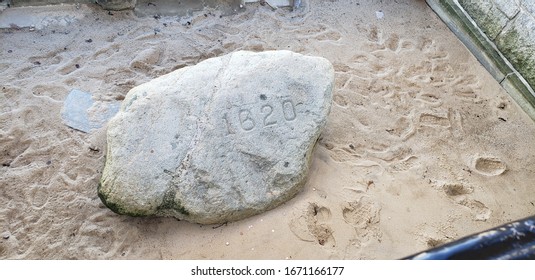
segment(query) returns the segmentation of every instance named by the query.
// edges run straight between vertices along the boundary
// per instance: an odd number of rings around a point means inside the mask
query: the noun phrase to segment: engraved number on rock
[[[227,129],[228,134],[234,134],[236,133],[232,130],[230,122],[227,116],[227,114],[226,112],[223,116],[223,118],[225,121]]]
[[[267,104],[263,106],[262,107],[261,109],[262,113],[265,113],[264,120],[263,122],[264,126],[268,126],[273,125],[277,123],[276,120],[275,120],[271,118],[273,112],[273,108],[271,105],[267,105]]]
[[[287,100],[282,103],[282,105],[284,118],[288,121],[291,121],[296,119],[296,114],[294,105],[292,101],[291,100]]]
[[[250,110],[246,109],[242,109],[239,113],[239,117],[241,126],[245,131],[249,131],[255,128],[255,123],[252,117]]]
[[[244,131],[252,131],[256,126],[257,122],[262,123],[264,128],[265,127],[277,125],[279,119],[288,122],[295,120],[297,115],[293,101],[289,100],[285,100],[275,106],[272,104],[264,104],[260,107],[245,109],[241,109],[234,115],[236,113],[224,113],[222,118],[227,129],[227,135],[235,134],[239,131],[236,129],[240,127]],[[237,121],[233,116],[237,116],[238,120]],[[236,123],[239,121],[239,124]]]

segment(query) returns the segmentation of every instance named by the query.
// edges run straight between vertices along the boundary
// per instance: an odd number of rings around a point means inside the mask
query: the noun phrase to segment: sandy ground
[[[93,7],[83,7],[84,14],[62,24],[52,23],[40,30],[12,28],[0,30],[0,232],[0,259],[396,259],[513,220],[535,213],[533,184],[535,177],[535,125],[427,6],[424,1],[328,1],[310,0],[302,11],[296,12],[253,4],[240,14],[222,17],[215,11],[205,11],[186,18],[138,18],[130,12],[106,12]],[[99,201],[96,190],[105,159],[105,128],[86,134],[69,128],[62,123],[60,111],[68,92],[74,88],[89,92],[99,101],[122,100],[130,88],[176,69],[237,50],[270,50],[287,49],[300,53],[326,57],[335,65],[336,75],[333,107],[325,130],[315,151],[306,187],[294,199],[271,211],[244,220],[223,225],[202,226],[168,218],[135,218],[114,214]],[[382,11],[384,17],[378,20],[376,11]]]

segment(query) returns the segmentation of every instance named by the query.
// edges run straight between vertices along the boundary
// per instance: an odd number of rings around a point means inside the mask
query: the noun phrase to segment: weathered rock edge
[[[180,69],[134,88],[127,94],[119,112],[109,123],[107,139],[108,143],[106,163],[98,189],[98,195],[106,206],[116,213],[134,216],[170,216],[195,223],[208,224],[239,220],[274,208],[295,196],[304,185],[313,149],[318,138],[325,125],[331,107],[334,72],[331,62],[323,58],[306,56],[288,51],[271,51],[259,53],[241,51],[206,60],[196,65]],[[308,114],[309,121],[298,127],[284,127],[289,135],[301,134],[305,131],[312,131],[311,137],[301,142],[274,143],[246,138],[234,137],[236,132],[229,126],[225,139],[210,121],[214,108],[229,104],[229,98],[247,103],[253,98],[280,100],[280,96],[289,94],[295,101],[295,113],[300,116]],[[149,116],[135,120],[129,119],[131,112],[146,106],[146,101],[151,99],[152,103],[164,107],[169,100],[175,107],[187,102],[196,102],[201,110],[192,109],[182,113],[177,125],[152,122]],[[197,129],[194,135],[186,135],[182,140],[191,142],[185,155],[180,155],[180,159],[169,162],[169,158],[150,158],[152,154],[165,155],[163,148],[151,145],[170,130],[178,130],[175,138],[180,137],[180,128],[189,126]],[[237,185],[229,187],[236,190],[238,202],[215,198],[211,204],[200,200],[213,186],[209,186],[213,176],[230,176]],[[215,164],[206,166],[204,161],[225,156],[216,153],[220,148],[230,146],[250,159],[249,165],[236,167],[234,161],[216,160]],[[239,172],[257,168],[260,172],[259,181],[248,184],[259,184],[241,194],[243,184]],[[269,161],[269,156],[250,149],[256,145],[272,145],[274,155],[281,158],[276,162]],[[232,96],[233,92],[243,84],[249,88],[253,79],[259,79],[259,88],[247,96],[242,93]],[[135,129],[142,129],[147,137],[140,139],[130,139],[120,127],[125,126]],[[259,201],[248,201],[251,194],[263,190],[276,198],[267,204],[260,197]],[[187,80],[192,78],[201,83],[195,91],[208,93],[203,96],[191,96],[186,89],[193,85]],[[305,151],[304,155],[285,154],[286,146],[297,145]],[[111,148],[119,139],[129,146],[118,153]],[[306,108],[313,98],[320,99],[320,107],[312,110]],[[234,64],[245,69],[240,73],[229,73],[225,70]],[[127,153],[136,152],[136,156],[127,163],[121,162]],[[255,136],[270,136],[270,132],[260,131]],[[282,76],[289,80],[286,84],[277,82]],[[297,66],[279,68],[278,63]],[[281,185],[291,185],[286,189],[277,189]],[[265,67],[272,70],[268,73],[263,73]],[[277,88],[271,95],[271,87]],[[314,86],[308,81],[317,81]],[[202,186],[193,185],[200,182]]]

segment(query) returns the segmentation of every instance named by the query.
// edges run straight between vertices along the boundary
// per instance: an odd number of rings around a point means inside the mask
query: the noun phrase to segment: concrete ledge
[[[46,6],[50,5],[67,4],[92,4],[96,1],[92,0],[11,0],[11,6],[14,7],[35,6]]]
[[[71,5],[61,5],[30,7],[23,7],[9,8],[3,11],[0,15],[0,29],[15,29],[28,28],[31,30],[35,29],[39,30],[51,25],[67,26],[78,21],[86,16],[91,14],[92,7],[88,5],[82,5],[78,6],[73,4]]]
[[[496,47],[496,46],[477,25],[456,0],[426,0],[427,3],[456,35],[478,60],[501,85],[530,117],[535,121],[535,93],[533,89]]]

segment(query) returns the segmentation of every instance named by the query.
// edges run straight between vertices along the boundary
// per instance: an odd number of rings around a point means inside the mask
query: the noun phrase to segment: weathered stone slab
[[[68,126],[77,130],[88,133],[103,126],[106,122],[118,112],[119,108],[119,102],[111,102],[93,101],[92,94],[75,89],[73,89],[68,95],[64,102],[64,105],[61,112],[63,122]]]
[[[271,209],[293,197],[301,188],[304,182],[313,148],[325,123],[331,104],[334,73],[331,63],[323,58],[305,56],[288,51],[273,51],[258,53],[242,51],[206,60],[194,66],[180,69],[132,89],[127,95],[119,113],[108,124],[108,150],[106,164],[98,191],[103,203],[119,214],[171,216],[193,222],[207,224],[237,220]]]
[[[493,0],[494,5],[503,13],[510,19],[512,19],[520,10],[520,1],[518,0]]]

